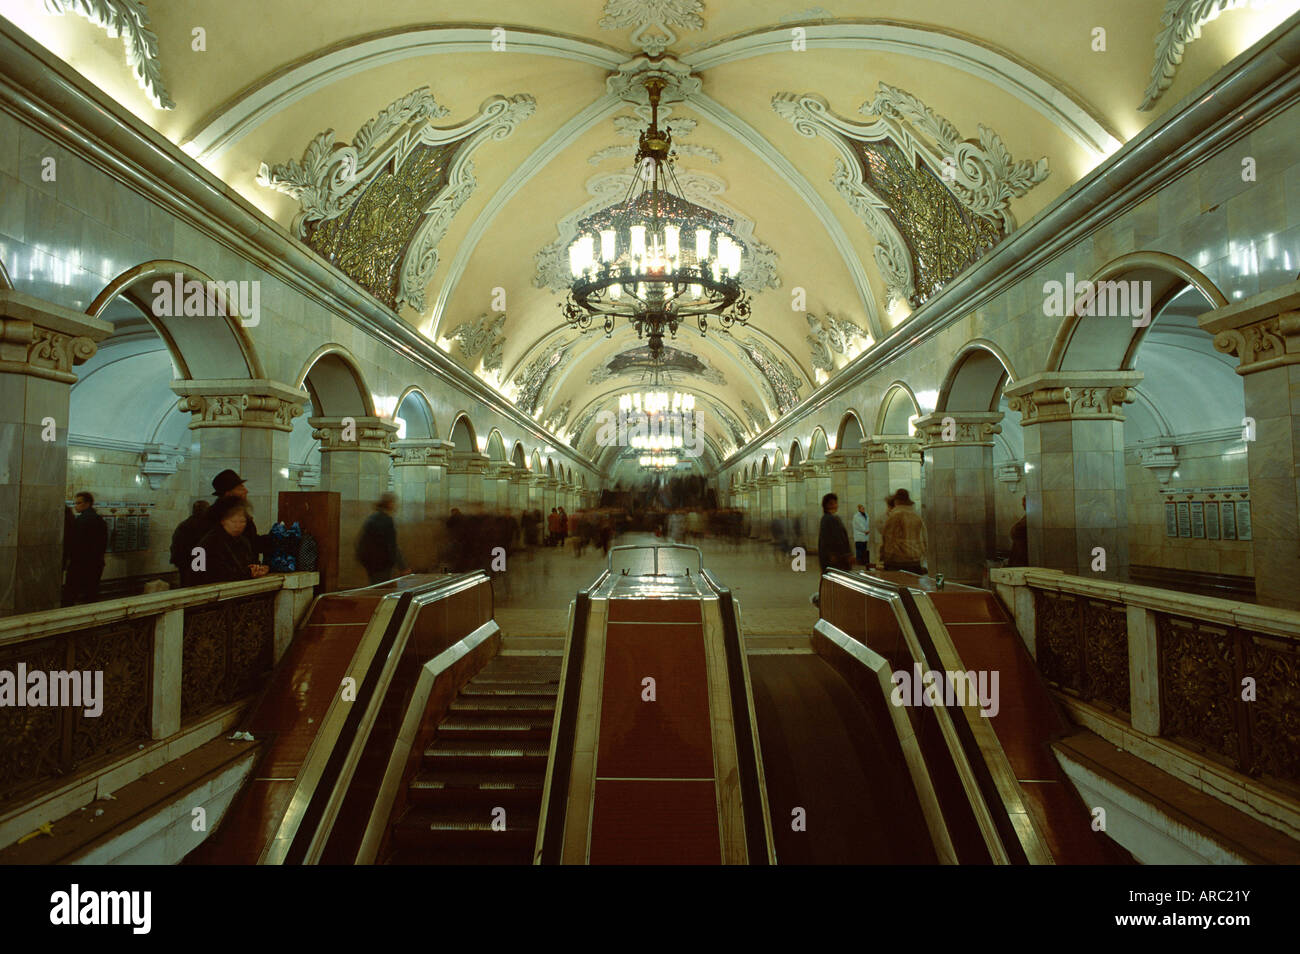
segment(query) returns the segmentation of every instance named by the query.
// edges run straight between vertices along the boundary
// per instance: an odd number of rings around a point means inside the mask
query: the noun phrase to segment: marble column
[[[818,553],[818,541],[821,519],[823,514],[822,499],[826,494],[832,492],[832,479],[829,466],[825,458],[807,462],[805,468],[804,488],[805,492],[804,507],[804,524],[808,541],[808,554]]]
[[[900,489],[906,489],[920,509],[927,505],[921,498],[922,451],[920,438],[901,435],[872,435],[870,439],[864,441],[867,509],[870,529],[869,559],[874,563],[881,561],[881,531],[888,514],[886,499]]]
[[[1029,564],[1086,576],[1125,580],[1130,563],[1122,404],[1134,400],[1133,387],[1143,378],[1140,372],[1069,371],[1044,373],[1022,379],[1007,390],[1009,408],[1020,413],[1026,461],[1025,484]]]
[[[56,608],[61,603],[63,534],[67,475],[67,444],[71,385],[77,380],[73,369],[94,355],[98,343],[113,333],[111,324],[16,291],[0,288],[0,616]]]
[[[799,464],[785,466],[781,473],[783,484],[785,509],[783,515],[791,527],[791,535],[795,545],[807,547],[808,529],[804,515],[805,492],[803,482],[803,470]]]
[[[839,498],[839,514],[847,528],[851,529],[852,514],[856,513],[857,504],[866,504],[866,453],[861,447],[837,449],[827,454],[827,465],[830,471],[832,490]]]
[[[528,509],[540,511],[543,519],[543,533],[545,529],[545,521],[550,509],[544,507],[544,485],[546,479],[544,475],[529,472],[528,477]]]
[[[508,478],[507,507],[512,517],[518,519],[523,511],[532,509],[529,497],[530,482],[530,475],[526,469],[520,468],[514,468]]]
[[[1252,550],[1257,600],[1264,605],[1300,609],[1300,468],[1300,281],[1294,281],[1202,315],[1197,318],[1202,329],[1214,334],[1215,350],[1237,356],[1244,390],[1246,420],[1242,425],[1247,455]]]
[[[415,569],[435,568],[438,564],[437,543],[447,511],[447,491],[446,464],[454,445],[449,442],[434,438],[412,438],[393,441],[393,467],[395,490],[398,500],[398,532],[406,561]]]
[[[943,574],[950,580],[978,584],[982,581],[986,561],[995,553],[996,520],[992,455],[994,435],[1000,432],[1001,412],[936,411],[919,419],[915,427],[922,441],[927,499],[918,505],[924,519],[928,538],[927,567],[930,575]]]
[[[758,524],[756,537],[763,540],[771,540],[772,502],[772,487],[775,479],[768,473],[757,478],[758,514]]]
[[[313,428],[312,436],[320,441],[322,468],[321,489],[340,493],[339,584],[341,588],[365,584],[369,577],[356,559],[356,544],[362,523],[374,508],[374,504],[387,489],[392,465],[392,443],[398,426],[390,420],[378,417],[360,416],[339,418],[313,417],[307,420]]]
[[[196,435],[199,445],[197,482],[203,495],[210,494],[212,479],[223,470],[233,469],[244,479],[253,516],[260,533],[266,533],[278,519],[278,495],[281,490],[300,490],[298,479],[289,471],[291,422],[302,413],[309,394],[285,384],[266,380],[237,379],[233,380],[176,380],[169,387],[180,396],[177,409],[191,415],[189,427]]]
[[[454,453],[448,459],[448,512],[453,508],[459,509],[463,514],[491,505],[485,499],[485,483],[484,476],[489,466],[489,459],[484,455],[477,453]]]
[[[487,510],[498,512],[505,512],[510,509],[509,496],[509,483],[514,467],[505,461],[491,462],[485,473],[484,505]]]

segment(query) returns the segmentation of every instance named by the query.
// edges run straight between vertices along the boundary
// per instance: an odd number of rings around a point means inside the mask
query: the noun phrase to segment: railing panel
[[[1037,662],[1045,678],[1056,687],[1086,700],[1100,701],[1126,713],[1130,710],[1129,659],[1127,616],[1124,604],[1074,594],[1034,589],[1033,593],[1035,606]]]
[[[212,709],[253,692],[273,663],[274,643],[274,593],[265,593],[185,609],[181,707],[183,723]]]

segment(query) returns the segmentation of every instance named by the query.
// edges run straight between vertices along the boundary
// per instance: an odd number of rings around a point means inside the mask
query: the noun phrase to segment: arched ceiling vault
[[[572,353],[536,393],[538,419],[569,413],[569,426],[642,380],[636,375],[596,373],[638,343],[630,332],[579,336],[561,327],[556,282],[544,280],[546,251],[567,243],[566,228],[629,171],[642,91],[636,75],[652,66],[674,77],[667,119],[679,151],[676,168],[693,200],[734,211],[767,270],[754,279],[750,326],[703,339],[686,328],[672,345],[699,358],[714,377],[675,376],[673,385],[696,392],[748,429],[747,414],[780,415],[783,403],[761,366],[779,363],[801,399],[907,317],[899,255],[932,284],[949,280],[963,262],[924,263],[927,229],[972,228],[962,240],[980,249],[1039,212],[1126,141],[1289,15],[1299,3],[1224,9],[1212,23],[1162,25],[1165,0],[1055,4],[1051,24],[1026,14],[1023,0],[873,0],[793,13],[787,1],[634,0],[483,0],[471,9],[450,0],[387,0],[359,12],[346,4],[238,3],[216,0],[147,5],[158,56],[145,65],[150,90],[139,87],[115,40],[63,0],[64,16],[48,16],[36,5],[0,0],[3,13],[289,231],[311,206],[334,244],[311,246],[337,262],[344,246],[394,281],[394,311],[513,398],[515,378],[566,343]],[[372,236],[350,224],[367,188],[414,194],[403,229],[378,219]],[[937,194],[948,207],[941,226],[903,208],[908,195],[923,211]],[[710,441],[729,440],[729,425],[708,411]],[[500,102],[513,104],[508,123],[483,119]],[[891,184],[886,160],[901,158],[905,173]],[[960,172],[938,186],[953,152]],[[1166,59],[1152,59],[1158,33]]]

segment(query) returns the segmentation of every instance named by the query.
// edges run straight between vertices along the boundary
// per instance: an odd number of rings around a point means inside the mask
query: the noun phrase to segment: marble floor
[[[736,544],[703,536],[692,542],[701,548],[704,566],[720,584],[731,589],[740,606],[744,637],[808,636],[819,614],[808,598],[816,589],[819,570],[815,557],[810,558],[806,571],[793,571],[789,555],[779,556],[773,546],[747,540]],[[496,617],[506,637],[565,636],[569,602],[606,567],[606,558],[599,548],[589,548],[579,557],[568,549],[538,548],[511,555],[506,571],[495,579]],[[686,551],[661,551],[661,571],[694,563],[693,556]],[[666,542],[649,534],[627,534],[615,539],[615,545],[645,545]],[[615,553],[616,569],[632,564],[649,567],[649,557],[644,554]]]

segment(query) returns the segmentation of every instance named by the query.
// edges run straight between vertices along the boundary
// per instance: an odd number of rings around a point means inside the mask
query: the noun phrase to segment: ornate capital
[[[1177,466],[1177,449],[1175,445],[1154,445],[1139,447],[1138,452],[1140,462],[1143,467],[1152,470],[1156,475],[1162,486],[1167,484],[1173,471]]]
[[[490,462],[486,456],[478,453],[468,453],[464,454],[454,453],[447,458],[447,469],[449,474],[462,474],[483,475],[487,470]]]
[[[190,428],[221,427],[255,427],[291,431],[293,419],[303,413],[303,406],[308,397],[306,393],[279,383],[265,380],[238,379],[214,381],[176,381],[171,384],[171,389],[180,395],[178,410],[192,414]]]
[[[860,448],[847,449],[837,449],[827,453],[827,463],[832,471],[841,471],[864,468],[867,459],[865,451]]]
[[[97,351],[97,343],[112,334],[113,326],[100,320],[10,289],[0,289],[0,373],[13,373],[45,378],[71,384],[76,380],[73,368],[89,359]]]
[[[1236,355],[1239,359],[1238,374],[1244,375],[1288,364],[1300,363],[1300,280],[1296,280],[1240,302],[1233,303],[1198,316],[1199,327],[1214,335],[1214,347],[1222,353]]]
[[[1133,371],[1097,372],[1050,372],[1023,379],[1006,391],[1010,409],[1020,414],[1022,426],[1054,421],[1097,420],[1123,421],[1122,404],[1132,402],[1135,397],[1134,387],[1142,378],[1142,373]]]
[[[916,432],[921,436],[921,448],[957,446],[962,445],[992,445],[994,435],[1001,433],[1001,412],[959,412],[937,411],[916,420]]]
[[[434,438],[410,438],[393,441],[391,454],[394,458],[394,466],[445,466],[454,445],[450,442]]]
[[[150,444],[145,447],[141,464],[141,472],[152,490],[159,490],[166,478],[176,473],[180,464],[184,459],[184,451],[177,447],[159,444]]]
[[[865,452],[867,463],[895,461],[912,462],[921,462],[921,442],[919,438],[901,435],[873,435],[868,439],[863,441],[862,446]]]
[[[369,416],[335,418],[313,417],[307,420],[313,429],[312,437],[320,441],[321,453],[340,452],[379,452],[390,454],[398,425],[387,419]]]

